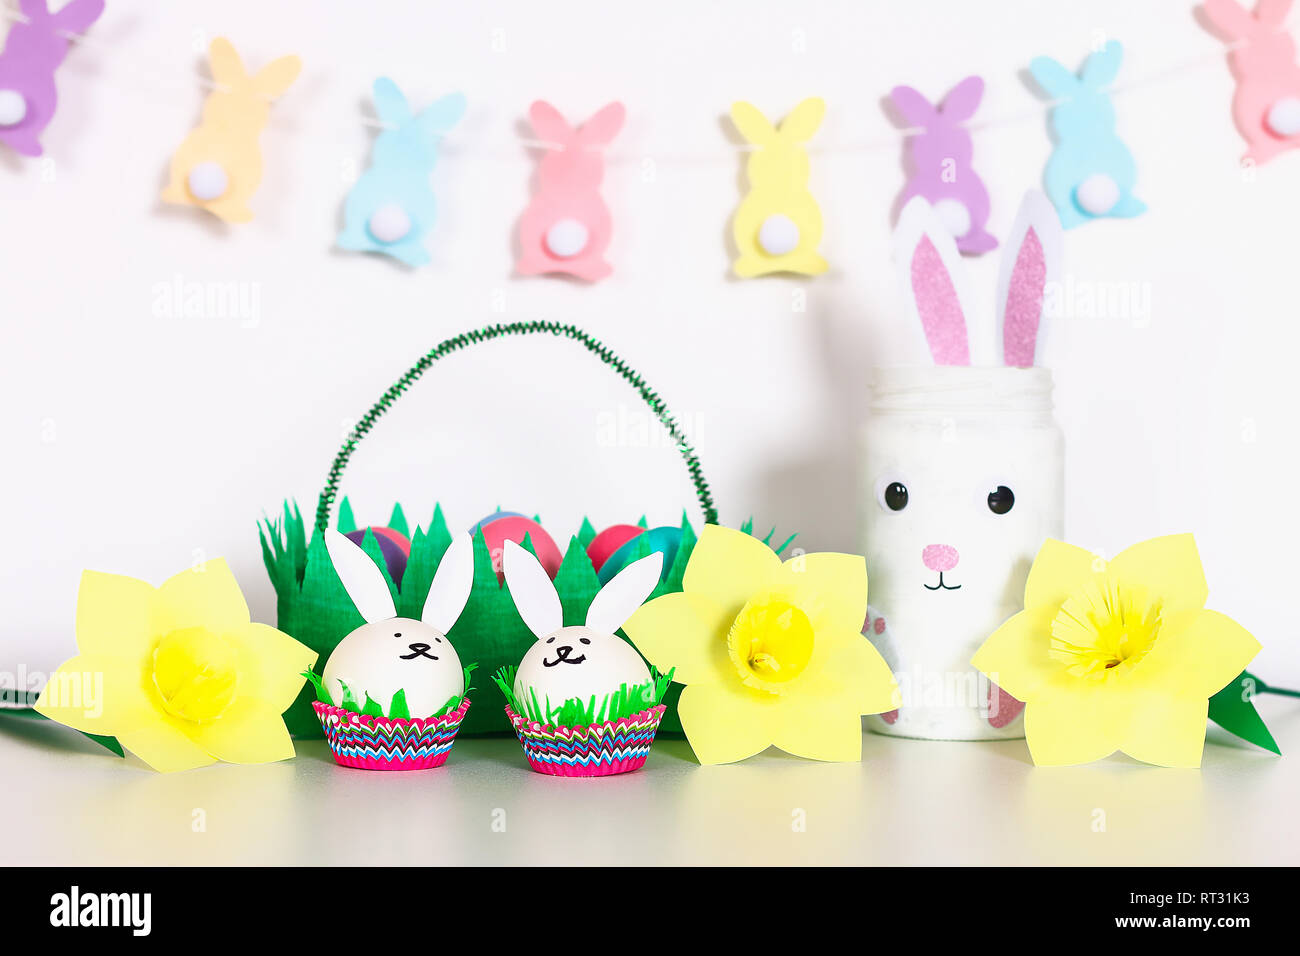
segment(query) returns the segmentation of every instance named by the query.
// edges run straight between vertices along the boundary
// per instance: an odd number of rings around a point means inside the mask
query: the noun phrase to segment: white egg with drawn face
[[[445,635],[420,621],[402,617],[363,625],[350,633],[332,652],[324,669],[323,680],[334,702],[344,700],[344,681],[359,705],[364,705],[367,695],[387,711],[397,691],[404,691],[408,713],[414,717],[428,717],[452,699],[464,694],[464,677],[460,659]]]
[[[336,705],[343,700],[345,682],[359,706],[364,706],[367,694],[388,713],[394,696],[404,690],[408,712],[413,718],[429,717],[453,697],[465,694],[462,664],[446,635],[466,605],[473,582],[473,547],[468,534],[455,539],[440,560],[419,620],[397,617],[392,596],[382,572],[362,548],[336,531],[326,531],[325,538],[330,558],[350,598],[367,623],[349,633],[330,654],[322,678]]]
[[[520,617],[537,638],[519,665],[512,690],[520,701],[530,701],[534,695],[541,706],[555,708],[576,697],[585,703],[596,697],[598,709],[603,697],[618,691],[622,685],[634,686],[651,682],[649,669],[631,644],[616,636],[616,632],[659,584],[664,555],[656,551],[623,569],[601,588],[590,605],[584,625],[564,627],[561,601],[546,571],[532,554],[507,539],[503,559],[504,578]]]
[[[630,644],[614,635],[602,633],[584,625],[561,629],[535,643],[523,658],[516,673],[514,693],[521,701],[530,700],[533,693],[542,705],[557,706],[575,697],[585,702],[595,697],[597,701],[626,684],[630,687],[648,683],[651,679],[648,667]]]

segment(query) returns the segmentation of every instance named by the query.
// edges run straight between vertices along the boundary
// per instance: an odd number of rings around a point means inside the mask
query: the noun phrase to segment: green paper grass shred
[[[404,689],[400,689],[394,696],[386,714],[381,705],[367,694],[365,706],[358,706],[355,695],[347,683],[340,680],[344,693],[343,701],[336,705],[321,676],[310,670],[300,672],[315,688],[317,699],[320,703],[369,716],[384,717],[391,719],[411,719]],[[423,719],[431,719],[445,715],[459,709],[465,699],[474,688],[470,682],[472,673],[478,668],[476,662],[463,667],[464,694],[452,696],[439,708]]]
[[[499,669],[492,678],[515,713],[537,723],[565,726],[584,726],[619,720],[661,704],[671,684],[675,669],[663,675],[651,667],[651,682],[635,685],[621,684],[618,690],[599,699],[593,697],[585,701],[580,698],[572,698],[557,706],[552,706],[548,698],[543,702],[538,700],[535,690],[530,687],[528,701],[522,701],[516,696],[513,689],[518,666],[508,665]]]

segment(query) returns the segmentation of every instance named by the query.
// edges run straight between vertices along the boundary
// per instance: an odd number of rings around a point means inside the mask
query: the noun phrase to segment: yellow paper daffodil
[[[220,760],[238,763],[260,763],[293,757],[294,747],[281,717],[303,685],[302,671],[314,665],[316,653],[275,628],[250,622],[249,608],[225,561],[216,559],[176,575],[157,588],[134,578],[88,571],[81,578],[75,623],[79,655],[67,661],[51,677],[34,708],[51,719],[87,733],[112,736],[156,770],[167,772],[199,767]]]
[[[1205,738],[1208,699],[1239,675],[1260,649],[1258,641],[1232,619],[1204,607],[1208,591],[1197,550],[1191,534],[1157,538],[1135,545],[1108,562],[1083,549],[1053,540],[1046,541],[1030,569],[1023,610],[1005,623],[977,651],[971,663],[1014,697],[1025,702],[1025,733],[1035,765],[1069,765],[1096,761],[1118,750],[1147,763],[1173,767],[1199,767]]]
[[[675,680],[685,684],[678,707],[683,728],[698,759],[705,764],[739,761],[774,745],[791,754],[829,761],[851,761],[861,759],[862,717],[898,707],[897,688],[888,666],[861,633],[867,602],[867,577],[863,557],[830,553],[804,554],[782,563],[770,547],[747,533],[707,524],[688,561],[681,592],[664,595],[642,606],[624,625],[624,631],[643,654],[662,672],[675,667]]]

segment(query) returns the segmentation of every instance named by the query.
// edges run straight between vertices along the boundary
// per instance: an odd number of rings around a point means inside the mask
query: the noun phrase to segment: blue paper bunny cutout
[[[1100,217],[1132,217],[1141,214],[1148,207],[1132,193],[1136,178],[1136,165],[1132,154],[1115,132],[1116,116],[1108,89],[1119,71],[1123,54],[1121,43],[1113,40],[1089,56],[1077,76],[1050,57],[1037,57],[1030,63],[1030,73],[1043,90],[1056,101],[1050,120],[1056,144],[1044,170],[1044,190],[1056,209],[1063,227],[1068,229]]]
[[[423,241],[435,218],[436,204],[429,177],[437,161],[437,148],[442,138],[464,115],[467,100],[459,93],[444,96],[415,116],[397,85],[385,76],[374,81],[373,92],[377,114],[385,126],[374,142],[370,165],[352,188],[345,203],[345,225],[336,242],[342,249],[383,253],[411,266],[425,265],[431,260]]]

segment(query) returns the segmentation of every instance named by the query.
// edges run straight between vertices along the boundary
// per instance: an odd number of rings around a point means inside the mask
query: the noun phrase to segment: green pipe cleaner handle
[[[326,530],[344,470],[359,443],[391,405],[438,360],[472,345],[502,337],[543,334],[565,337],[581,345],[615,371],[634,388],[672,437],[686,464],[707,524],[717,524],[717,513],[709,486],[702,473],[698,458],[691,444],[658,394],[648,386],[643,378],[600,341],[573,325],[544,321],[531,321],[494,325],[467,332],[445,340],[429,351],[383,393],[350,433],[332,463],[325,486],[319,498],[315,524],[322,532]]]

